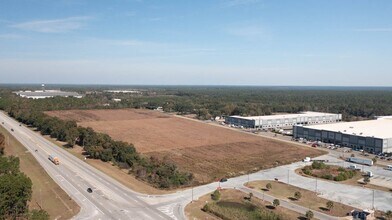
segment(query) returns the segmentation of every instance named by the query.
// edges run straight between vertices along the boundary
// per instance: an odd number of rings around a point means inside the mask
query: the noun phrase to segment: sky
[[[392,86],[392,1],[386,0],[181,0],[1,0],[0,5],[0,83],[120,84],[141,85],[278,85],[301,86]]]

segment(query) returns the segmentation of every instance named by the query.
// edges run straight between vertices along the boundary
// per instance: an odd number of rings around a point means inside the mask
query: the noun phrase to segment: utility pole
[[[42,195],[41,191],[42,191],[40,187],[40,198],[41,202],[40,200],[41,205],[41,209],[43,209],[42,199]]]
[[[192,185],[192,200],[191,202],[192,204],[194,199],[193,198],[193,191],[194,187]]]
[[[249,177],[250,175],[248,171],[248,177],[247,184],[249,184]]]
[[[315,189],[316,195],[317,193],[317,178],[316,176]]]
[[[375,200],[375,190],[373,190],[372,197],[372,207],[373,211],[375,208],[374,204]]]
[[[289,170],[287,170],[287,182],[289,185]]]

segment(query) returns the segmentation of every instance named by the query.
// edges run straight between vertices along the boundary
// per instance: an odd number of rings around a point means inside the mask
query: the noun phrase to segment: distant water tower
[[[41,87],[42,87],[42,91],[45,92],[45,84],[42,84]]]

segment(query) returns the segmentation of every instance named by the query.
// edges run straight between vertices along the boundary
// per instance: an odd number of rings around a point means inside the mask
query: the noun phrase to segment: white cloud
[[[228,0],[224,2],[224,6],[227,7],[232,7],[239,6],[248,5],[252,4],[257,3],[260,1],[258,0]]]
[[[354,29],[354,31],[361,32],[392,32],[392,28],[364,28],[360,29]]]
[[[79,16],[81,17],[70,17],[62,19],[46,20],[37,20],[19,23],[11,25],[10,26],[10,27],[17,28],[23,30],[38,32],[45,33],[63,33],[68,32],[82,28],[85,24],[86,21],[91,20],[91,17],[83,16]]]

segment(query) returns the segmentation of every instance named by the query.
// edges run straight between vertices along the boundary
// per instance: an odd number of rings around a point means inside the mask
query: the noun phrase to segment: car
[[[87,192],[90,193],[94,192],[93,191],[91,188],[87,188]]]
[[[4,124],[4,122],[1,123]]]
[[[391,161],[392,159],[392,158],[389,158],[386,160]]]
[[[14,130],[15,129],[11,128],[11,131],[14,132]]]
[[[369,156],[369,154],[367,153],[365,153],[364,156]]]
[[[229,180],[226,178],[222,178],[221,177],[220,182],[227,182]]]
[[[20,123],[19,126],[22,126]]]

